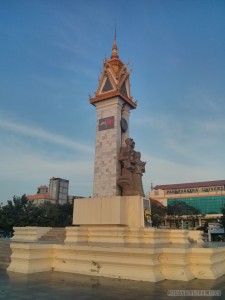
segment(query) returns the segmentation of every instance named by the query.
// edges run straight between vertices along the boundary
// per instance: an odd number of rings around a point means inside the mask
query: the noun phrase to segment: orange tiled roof
[[[28,195],[27,196],[28,200],[43,199],[54,200],[54,198],[49,194],[45,193],[43,194]]]
[[[48,188],[48,186],[44,185],[40,186],[37,188],[41,189]]]

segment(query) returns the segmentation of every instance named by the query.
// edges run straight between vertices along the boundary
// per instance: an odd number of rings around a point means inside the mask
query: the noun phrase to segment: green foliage
[[[175,215],[179,216],[186,215],[196,215],[200,214],[200,210],[199,209],[185,203],[186,202],[180,201],[173,201],[175,202],[171,205],[168,205],[168,209],[167,214],[170,215]]]
[[[158,201],[151,200],[151,215],[152,225],[153,227],[157,227],[163,224],[164,218],[167,212],[167,211],[166,207],[165,207],[157,202]]]
[[[220,218],[220,222],[223,226],[225,229],[225,208],[224,206],[221,210],[221,213],[224,215]]]
[[[21,197],[14,196],[12,201],[8,201],[7,205],[0,205],[0,229],[6,232],[13,232],[13,227],[35,226],[52,227],[63,227],[68,226],[72,224],[72,217],[73,209],[72,204],[67,203],[63,205],[54,204],[47,202],[39,205],[35,205],[26,198],[26,194]]]

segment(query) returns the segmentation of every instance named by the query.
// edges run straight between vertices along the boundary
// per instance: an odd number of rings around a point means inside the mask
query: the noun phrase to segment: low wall
[[[10,239],[0,238],[0,269],[2,269],[6,270],[9,265],[10,265],[11,259],[11,255],[12,251],[10,247]]]
[[[51,271],[53,264],[53,244],[37,243],[31,243],[27,242],[27,243],[14,242],[12,241],[10,245],[12,252],[11,258],[11,262],[7,270],[9,271],[22,273],[27,274],[47,271]]]
[[[66,227],[66,236],[65,243],[77,243],[81,242],[86,243],[110,243],[121,244],[125,245],[130,244],[130,245],[135,244],[144,245],[142,244],[151,245],[174,244],[191,244],[188,240],[189,230],[174,230],[151,228],[138,228],[126,226],[81,226],[79,227]]]
[[[26,274],[53,270],[56,271],[98,276],[112,277],[116,278],[154,282],[160,281],[166,279],[171,280],[188,281],[195,278],[202,279],[216,279],[225,274],[225,247],[215,248],[175,248],[157,247],[157,248],[113,246],[105,245],[91,246],[87,245],[24,243],[12,242],[11,247],[13,252],[11,263],[7,270],[13,272],[25,273]]]
[[[190,230],[188,234],[188,240],[191,242],[189,243],[193,243],[204,244],[203,231],[195,230]]]
[[[186,281],[196,278],[201,279],[216,279],[225,274],[225,247],[214,248],[190,247],[190,244],[176,242],[187,239],[188,231],[184,230],[179,230],[143,229],[141,234],[142,238],[140,244],[140,231],[132,229],[125,231],[121,231],[117,228],[107,231],[104,227],[96,229],[92,228],[92,231],[88,228],[67,227],[67,235],[66,242],[59,244],[28,241],[24,242],[12,241],[10,245],[12,251],[11,262],[7,270],[26,274],[53,270],[57,271],[99,276],[112,277],[124,279],[149,281],[156,282],[164,279]],[[92,235],[97,242],[86,242],[85,237]],[[124,243],[125,240],[130,241],[130,243]],[[157,244],[157,239],[162,241]],[[161,242],[167,241],[167,244]],[[118,241],[112,243],[113,240]],[[142,243],[144,239],[146,243]]]
[[[36,241],[45,234],[53,228],[49,227],[43,227],[31,226],[27,226],[25,227],[14,227],[14,235],[12,238],[13,241]]]

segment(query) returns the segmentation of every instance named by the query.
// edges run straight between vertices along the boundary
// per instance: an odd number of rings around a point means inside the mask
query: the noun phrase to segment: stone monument
[[[194,278],[205,279],[215,279],[225,274],[225,247],[215,248],[189,248],[190,237],[195,240],[201,242],[201,231],[196,231],[160,229],[149,227],[150,211],[150,200],[144,198],[142,182],[142,176],[145,171],[145,162],[142,161],[140,152],[136,151],[133,139],[129,137],[129,118],[130,110],[137,108],[130,95],[129,72],[119,58],[115,38],[110,60],[104,60],[104,68],[95,97],[90,99],[91,104],[95,105],[97,114],[95,167],[94,172],[94,193],[93,198],[83,198],[74,200],[73,225],[65,228],[66,236],[64,242],[60,243],[52,240],[46,241],[46,236],[51,237],[53,228],[31,227],[17,227],[10,245],[12,251],[11,262],[7,270],[26,274],[47,271],[55,271],[138,280],[150,281],[154,282],[166,279],[181,280],[186,281]]]
[[[129,136],[129,120],[130,110],[136,108],[136,103],[133,102],[130,93],[130,82],[129,77],[130,73],[127,69],[128,64],[124,64],[120,59],[117,52],[117,45],[115,38],[110,59],[103,62],[103,70],[99,82],[97,91],[95,93],[95,97],[90,97],[90,103],[95,106],[97,115],[96,134],[95,162],[94,173],[94,180],[93,197],[110,196],[121,196],[121,191],[120,186],[118,186],[117,181],[121,173],[121,166],[118,157],[120,148],[125,145],[125,141]]]
[[[136,108],[137,104],[132,99],[130,92],[130,81],[129,77],[131,71],[127,69],[128,64],[124,64],[120,59],[117,50],[116,38],[115,37],[110,59],[105,59],[103,63],[103,69],[97,90],[94,97],[90,97],[90,103],[95,106],[97,115],[96,130],[96,139],[93,192],[93,198],[80,199],[75,201],[73,223],[79,225],[98,225],[102,224],[107,225],[142,226],[146,225],[144,211],[150,210],[150,203],[149,199],[144,199],[144,194],[142,182],[142,176],[145,171],[145,162],[141,162],[141,153],[134,150],[135,144],[133,140],[129,135],[129,121],[130,111]],[[129,216],[133,214],[133,219]],[[92,212],[89,215],[88,211]]]
[[[141,162],[139,153],[134,150],[135,143],[129,136],[129,120],[130,110],[136,108],[136,104],[132,99],[130,92],[130,83],[129,79],[130,71],[127,71],[127,65],[122,62],[118,56],[116,39],[115,37],[110,60],[104,60],[104,68],[99,81],[99,85],[94,98],[90,98],[90,103],[96,107],[97,115],[96,138],[95,163],[94,176],[94,190],[93,197],[106,196],[132,196],[137,195],[144,196],[142,184],[142,175],[144,171],[145,163]]]

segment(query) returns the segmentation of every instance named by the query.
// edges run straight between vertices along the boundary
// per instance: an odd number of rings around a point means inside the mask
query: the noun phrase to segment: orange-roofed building
[[[60,178],[52,177],[49,182],[49,186],[45,185],[42,185],[37,188],[37,193],[33,195],[27,195],[28,200],[32,201],[35,204],[40,204],[46,202],[50,202],[54,204],[56,203],[59,204],[64,204],[68,202],[68,198],[69,180],[64,179]]]
[[[34,195],[27,195],[28,200],[32,201],[35,204],[40,204],[46,202],[50,202],[55,204],[56,202],[56,201],[50,194],[46,193],[38,193]]]

